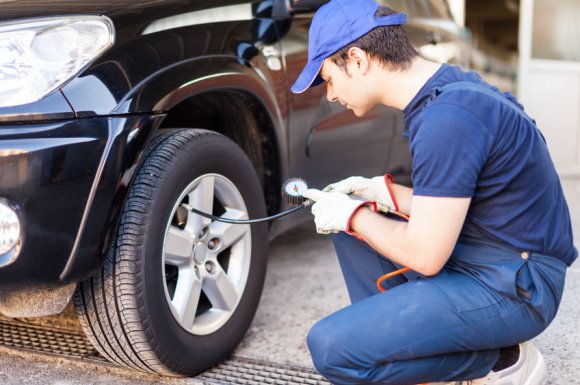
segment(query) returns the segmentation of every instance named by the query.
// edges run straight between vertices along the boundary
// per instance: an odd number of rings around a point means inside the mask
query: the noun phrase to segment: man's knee
[[[307,342],[314,365],[319,372],[326,378],[336,384],[357,384],[361,383],[357,377],[364,372],[363,368],[354,364],[351,359],[355,354],[348,346],[354,342],[347,334],[341,332],[344,328],[339,325],[333,320],[332,315],[317,322],[311,329],[307,337]]]
[[[331,379],[335,373],[337,365],[339,350],[344,347],[337,346],[336,329],[336,325],[332,325],[332,323],[327,317],[321,320],[314,325],[309,332],[307,338],[307,343],[314,365],[319,372],[327,378]]]
[[[332,354],[334,342],[332,337],[328,334],[328,325],[326,325],[325,318],[319,321],[312,327],[307,336],[307,344],[314,364],[317,369],[322,372],[324,367],[328,366],[328,356]]]

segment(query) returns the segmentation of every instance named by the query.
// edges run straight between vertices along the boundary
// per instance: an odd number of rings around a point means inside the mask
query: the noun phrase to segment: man
[[[540,385],[545,377],[545,364],[539,351],[528,341],[543,331],[554,318],[562,295],[566,269],[578,256],[573,244],[569,213],[557,175],[540,132],[513,96],[499,93],[473,72],[466,73],[455,67],[430,62],[420,58],[401,29],[406,17],[370,0],[333,0],[317,11],[310,29],[308,63],[292,88],[297,94],[326,81],[328,100],[340,102],[361,117],[378,104],[403,109],[412,158],[413,189],[394,184],[388,175],[372,178],[352,177],[319,190],[309,189],[304,196],[316,202],[312,206],[318,233],[333,233],[333,240],[352,304],[318,322],[308,334],[308,344],[316,368],[334,384],[413,384],[451,381],[455,384]],[[375,285],[376,278],[403,265],[415,271],[386,280],[382,294]],[[410,216],[408,223],[376,212],[393,210]]]

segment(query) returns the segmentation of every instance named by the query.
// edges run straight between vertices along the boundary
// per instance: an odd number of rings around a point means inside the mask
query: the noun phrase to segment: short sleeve
[[[413,123],[418,125],[412,129],[413,134],[410,139],[410,145],[413,162],[412,171],[413,195],[444,197],[472,197],[478,184],[478,180],[487,158],[490,145],[490,130],[473,114],[464,108],[453,104],[443,103],[434,103],[426,108],[418,118]]]

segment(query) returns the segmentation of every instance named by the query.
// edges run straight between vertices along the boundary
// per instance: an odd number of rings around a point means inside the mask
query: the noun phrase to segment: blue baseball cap
[[[381,17],[374,17],[379,5],[373,0],[333,0],[320,8],[314,16],[309,32],[308,62],[290,90],[294,93],[301,93],[312,87],[325,82],[319,75],[324,60],[349,44],[355,41],[377,27],[384,26],[405,24],[407,20],[406,14],[398,13]]]

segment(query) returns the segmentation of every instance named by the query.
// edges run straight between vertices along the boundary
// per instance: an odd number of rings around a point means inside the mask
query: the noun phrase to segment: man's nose
[[[327,99],[329,102],[333,102],[337,100],[337,98],[336,94],[335,94],[332,86],[327,82]]]

